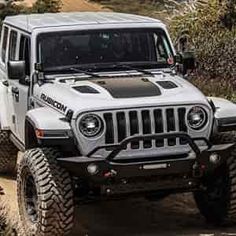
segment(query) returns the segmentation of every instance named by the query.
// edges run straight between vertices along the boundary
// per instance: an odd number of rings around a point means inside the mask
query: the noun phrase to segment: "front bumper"
[[[126,139],[119,144],[115,145],[109,145],[97,147],[86,156],[59,158],[58,160],[62,166],[68,170],[73,175],[86,180],[96,186],[101,187],[101,194],[107,194],[145,192],[172,189],[184,189],[195,188],[199,185],[201,177],[210,172],[226,161],[226,158],[230,155],[230,151],[234,144],[211,145],[207,139],[203,138],[198,138],[192,139],[189,135],[179,132],[178,133],[135,136]],[[162,159],[149,158],[120,161],[116,160],[116,157],[129,142],[162,138],[174,138],[184,138],[188,143],[192,150],[192,152],[175,157],[166,157]],[[106,159],[96,158],[96,152],[103,148],[109,148],[112,150]],[[206,147],[202,152],[195,143],[197,141],[203,141],[206,143]],[[87,170],[92,167],[93,172]]]

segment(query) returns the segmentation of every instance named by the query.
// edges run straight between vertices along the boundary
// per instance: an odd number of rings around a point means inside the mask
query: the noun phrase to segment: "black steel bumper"
[[[227,156],[229,156],[229,153],[234,144],[211,145],[207,139],[203,138],[192,138],[187,134],[177,132],[179,133],[135,136],[126,139],[119,144],[115,145],[109,145],[97,147],[85,157],[85,156],[61,158],[58,159],[61,165],[69,171],[74,176],[85,179],[101,187],[103,193],[123,193],[145,191],[151,191],[178,188],[191,188],[197,185],[201,177],[205,174],[210,172],[226,161]],[[116,156],[126,147],[128,143],[135,141],[155,139],[156,140],[161,138],[184,138],[194,152],[182,156],[181,158],[165,157],[163,161],[160,157],[158,159],[154,158],[138,160],[126,161],[116,160]],[[99,149],[109,148],[111,151],[107,158],[103,159],[96,158],[95,154]],[[197,146],[196,141],[204,141],[206,144],[206,148],[203,152]],[[92,165],[95,165],[97,169],[94,173],[90,174],[87,167]],[[213,154],[217,154],[218,158],[214,163],[210,157]]]

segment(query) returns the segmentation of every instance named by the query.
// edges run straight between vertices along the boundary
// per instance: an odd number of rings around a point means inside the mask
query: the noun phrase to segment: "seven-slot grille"
[[[127,137],[133,136],[133,135],[170,133],[179,131],[188,132],[188,129],[185,120],[186,112],[186,108],[180,107],[174,108],[152,108],[132,110],[117,111],[111,112],[106,112],[103,114],[106,125],[105,142],[107,144],[119,143],[120,142]],[[169,138],[167,139],[159,139],[153,140],[137,141],[130,143],[127,148],[130,149],[136,149],[157,148],[169,146],[186,145],[186,140],[178,138]]]

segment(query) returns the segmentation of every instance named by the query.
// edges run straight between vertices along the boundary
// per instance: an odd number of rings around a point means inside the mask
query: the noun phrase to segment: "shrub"
[[[223,96],[231,99],[235,99],[236,89],[236,84],[235,80],[236,76],[236,32],[234,7],[232,10],[232,3],[235,8],[234,0],[231,2],[216,0],[210,0],[202,5],[197,5],[196,9],[190,12],[187,12],[173,18],[170,25],[171,33],[176,43],[183,33],[188,35],[189,43],[189,48],[193,48],[196,54],[198,65],[198,69],[195,75],[195,83],[208,94],[212,94],[218,96]]]
[[[191,79],[191,82],[202,91],[205,95],[210,96],[221,97],[225,98],[229,100],[236,101],[236,91],[234,86],[231,85],[236,82],[230,82],[224,79],[218,78],[212,78],[200,75],[198,75]]]
[[[59,0],[37,0],[34,5],[30,8],[25,7],[23,4],[17,3],[17,4],[13,1],[9,1],[4,8],[0,9],[0,24],[1,26],[1,22],[6,18],[4,17],[14,15],[20,14],[31,13],[36,13],[55,12],[59,12],[61,7],[61,1]]]
[[[59,12],[61,8],[61,1],[59,0],[37,0],[33,6],[31,10],[32,10],[33,13],[40,13],[53,12],[51,13]]]
[[[236,57],[235,59],[236,51],[236,27],[229,29],[225,27],[223,19],[226,13],[226,4],[221,3],[216,0],[212,0],[203,7],[198,7],[196,11],[184,14],[184,15],[174,17],[172,21],[170,26],[172,35],[176,42],[183,32],[188,33],[190,41],[190,46],[194,47],[199,64],[199,69],[201,72],[214,77],[232,78],[236,76]]]
[[[4,8],[0,9],[0,24],[1,26],[1,22],[6,18],[4,17],[9,16],[23,13],[27,13],[28,11],[28,9],[24,7],[25,6],[19,4],[15,4],[14,2],[9,1]]]
[[[179,9],[180,10],[184,4],[184,1],[174,0],[128,0],[130,1],[124,0],[94,0],[92,1],[98,2],[108,8],[112,9],[113,11],[144,15],[157,18],[165,22],[166,23],[168,23],[169,18],[168,16],[172,15],[175,11]]]

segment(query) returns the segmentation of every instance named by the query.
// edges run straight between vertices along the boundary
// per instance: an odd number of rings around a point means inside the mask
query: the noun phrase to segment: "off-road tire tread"
[[[2,174],[6,174],[13,173],[16,171],[16,167],[17,153],[18,151],[14,144],[11,142],[10,137],[10,132],[8,131],[0,130],[0,173]]]
[[[69,233],[73,227],[74,215],[74,206],[72,184],[71,179],[67,171],[59,166],[56,159],[60,156],[60,153],[56,150],[52,148],[36,148],[26,152],[18,168],[17,183],[18,204],[20,211],[20,216],[24,232],[29,232],[24,223],[25,220],[21,204],[22,200],[21,191],[21,182],[24,177],[22,174],[22,170],[25,166],[29,167],[33,175],[38,193],[40,209],[38,210],[40,216],[36,232],[35,234],[28,234],[30,235],[51,236],[55,235],[56,236],[65,235]]]
[[[204,202],[200,202],[198,198],[197,204],[201,213],[205,216],[208,222],[216,224],[222,224],[227,223],[225,224],[235,223],[236,221],[236,145],[232,148],[231,153],[227,160],[228,172],[228,174],[230,182],[228,185],[228,195],[225,199],[227,202],[226,206],[227,204],[226,214],[222,216],[221,221],[215,219],[213,214],[209,219],[209,214],[207,217],[204,213],[204,206],[205,208]],[[236,132],[232,131],[233,132],[228,132],[222,133],[213,137],[211,141],[214,144],[236,143]]]

